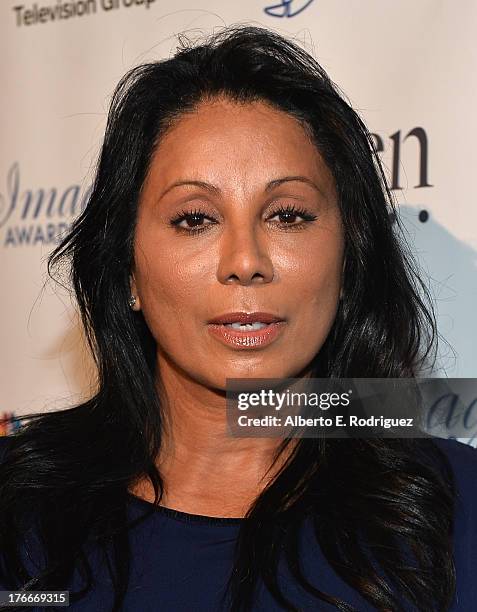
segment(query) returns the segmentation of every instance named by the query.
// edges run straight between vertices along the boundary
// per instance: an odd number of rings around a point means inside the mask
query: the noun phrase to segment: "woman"
[[[73,285],[98,370],[98,392],[76,408],[35,416],[9,441],[1,471],[1,588],[39,590],[70,590],[73,610],[247,611],[252,610],[471,610],[476,594],[471,572],[475,569],[475,452],[451,441],[386,439],[353,440],[234,438],[227,434],[225,415],[226,378],[336,377],[413,377],[428,363],[435,340],[435,318],[419,293],[421,285],[410,258],[398,240],[390,217],[394,210],[368,131],[315,60],[278,34],[256,27],[234,27],[217,34],[204,44],[181,47],[173,58],[136,67],[123,78],[114,94],[92,195],[81,217],[50,259],[50,267],[69,260]]]

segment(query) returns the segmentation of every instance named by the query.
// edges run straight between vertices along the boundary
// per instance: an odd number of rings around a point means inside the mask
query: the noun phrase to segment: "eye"
[[[177,229],[177,231],[192,235],[198,234],[208,229],[213,225],[217,223],[217,220],[207,215],[198,209],[188,211],[184,210],[170,220],[170,224]],[[277,208],[267,220],[269,222],[275,217],[279,217],[279,222],[272,222],[273,225],[277,225],[281,230],[288,230],[303,229],[308,223],[313,221],[318,217],[305,209],[296,207],[292,205],[288,205]],[[300,217],[300,221],[296,222]]]
[[[182,211],[169,222],[180,231],[183,231],[190,234],[194,234],[199,233],[207,229],[208,227],[216,222],[213,218],[206,215],[199,210],[196,209],[192,211]],[[204,224],[205,219],[211,221]]]
[[[280,221],[277,225],[284,226],[283,229],[303,227],[309,222],[316,220],[317,216],[303,208],[299,208],[292,205],[287,205],[275,210],[271,217],[269,217],[269,221],[275,217],[279,217]],[[297,223],[296,222],[297,218],[303,219]]]

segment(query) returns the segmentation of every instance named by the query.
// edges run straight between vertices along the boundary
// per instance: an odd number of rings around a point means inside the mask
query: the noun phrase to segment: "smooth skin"
[[[161,504],[184,512],[214,516],[242,517],[275,472],[266,474],[280,438],[234,438],[227,432],[225,402],[226,378],[274,378],[307,376],[309,363],[322,347],[335,318],[340,296],[344,258],[344,236],[333,177],[302,125],[293,117],[263,102],[240,104],[221,97],[202,102],[193,113],[182,116],[166,134],[154,154],[139,202],[134,249],[135,262],[131,282],[131,293],[137,297],[134,310],[141,310],[157,345],[157,365],[163,387],[159,388],[166,416],[163,445],[157,463],[166,485]],[[279,336],[268,346],[246,349],[226,346],[210,333],[207,321],[219,315],[237,311],[273,313],[287,320]],[[151,502],[154,497],[151,484],[143,480],[131,487],[131,492]]]

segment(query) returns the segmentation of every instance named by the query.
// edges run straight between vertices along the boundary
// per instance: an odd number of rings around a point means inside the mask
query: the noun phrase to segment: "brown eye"
[[[274,212],[270,218],[269,216],[269,221],[275,217],[279,217],[280,222],[279,225],[298,226],[304,225],[309,222],[313,221],[318,217],[310,213],[306,210],[302,208],[295,208],[292,204],[286,207],[282,207]],[[295,224],[296,218],[301,218],[302,220]]]
[[[201,214],[195,214],[191,215],[187,215],[177,224],[179,225],[185,221],[189,227],[195,227],[203,225],[203,222],[205,218],[205,216]],[[181,226],[184,227],[184,225]]]
[[[198,233],[207,229],[211,225],[215,223],[214,219],[206,215],[199,210],[194,210],[192,211],[183,211],[170,221],[171,225],[179,231],[191,234]],[[208,223],[204,223],[205,219],[209,221]]]
[[[284,211],[286,212],[277,213],[279,214],[275,216],[279,216],[280,220],[285,222],[286,223],[291,223],[296,220],[298,214],[287,211]]]

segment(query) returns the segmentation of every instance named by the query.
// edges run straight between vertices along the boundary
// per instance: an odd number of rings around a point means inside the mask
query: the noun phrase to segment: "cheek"
[[[281,274],[283,284],[303,307],[323,305],[327,303],[333,304],[339,296],[341,284],[341,277],[343,262],[343,247],[341,235],[333,233],[324,240],[310,241],[305,249],[287,255],[283,254],[280,264]]]
[[[310,242],[305,253],[283,260],[282,275],[283,286],[286,290],[286,295],[291,296],[291,300],[288,304],[294,321],[292,337],[296,340],[293,345],[299,352],[303,351],[305,357],[311,357],[320,348],[327,336],[335,319],[339,303],[343,257],[343,248],[341,237],[338,233],[333,240],[320,241]]]
[[[182,250],[144,238],[137,242],[142,246],[136,248],[136,264],[135,275],[138,292],[141,302],[141,308],[149,328],[158,342],[170,338],[177,340],[177,335],[193,325],[193,316],[200,303],[206,275],[206,271],[204,258],[188,255]]]

